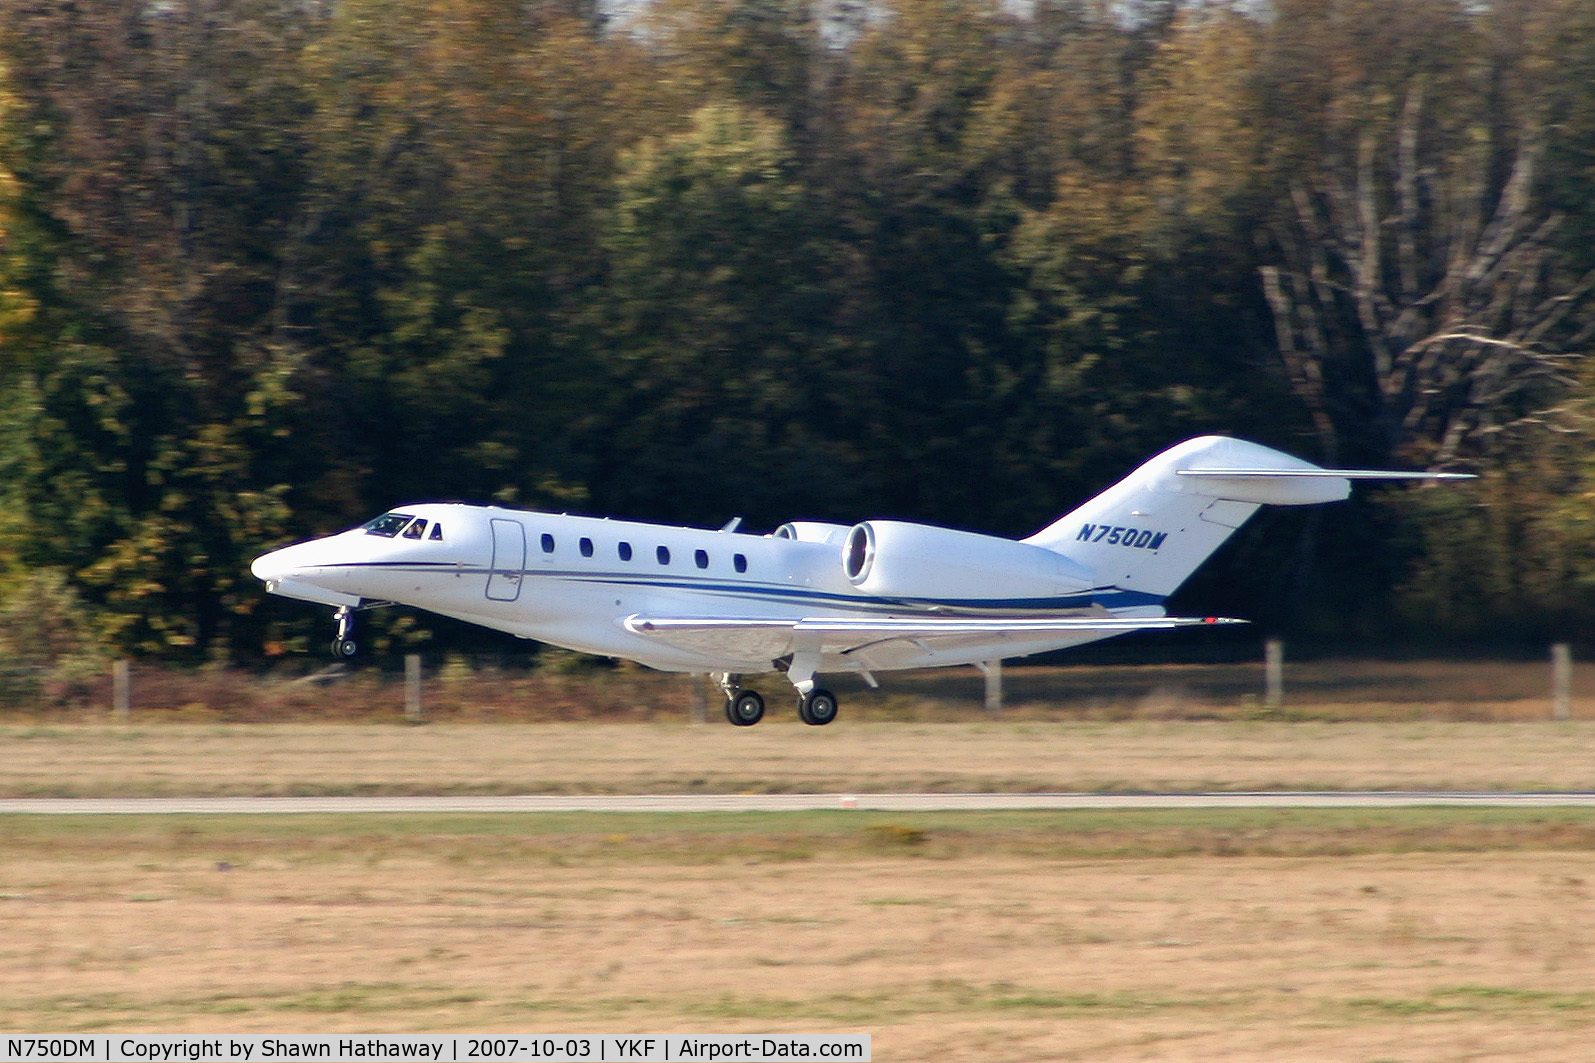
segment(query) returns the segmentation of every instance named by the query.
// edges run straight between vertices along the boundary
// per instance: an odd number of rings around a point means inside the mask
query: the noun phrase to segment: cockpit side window
[[[443,541],[443,531],[441,523],[434,523],[429,537],[430,541]]]
[[[366,523],[363,528],[367,534],[388,538],[396,537],[414,519],[412,515],[395,512],[388,512]]]
[[[418,518],[405,527],[402,533],[403,538],[418,540],[423,538],[428,522],[426,519]]]

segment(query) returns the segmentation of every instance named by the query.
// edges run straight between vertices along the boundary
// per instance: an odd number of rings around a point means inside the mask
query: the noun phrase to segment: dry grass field
[[[867,812],[528,816],[0,817],[0,1030],[40,1032],[865,1032],[879,1060],[1566,1061],[1587,1058],[1595,1027],[1595,811],[1417,809],[889,814]],[[1027,694],[1023,676],[1001,721],[942,692],[852,697],[836,726],[810,729],[777,714],[755,729],[693,725],[681,711],[592,710],[593,722],[531,722],[432,696],[436,724],[404,727],[395,712],[350,711],[350,687],[317,688],[335,722],[236,723],[226,701],[144,705],[129,725],[41,711],[0,724],[0,796],[73,795],[960,790],[1595,789],[1595,720],[1545,721],[1526,668],[1491,682],[1434,679],[1435,705],[1397,698],[1293,699],[1288,714],[1137,673],[1111,697],[1112,677],[1098,671],[1088,693]],[[1029,682],[1079,683],[1074,671]]]
[[[666,723],[434,724],[292,724],[0,725],[0,797],[81,796],[767,792],[1299,790],[1324,789],[1595,790],[1595,721],[1478,723],[1419,721],[1401,723],[1135,720],[1123,722],[839,723],[818,729],[777,717],[754,728]]]
[[[1566,1061],[1586,1058],[1595,1022],[1595,814],[1430,810],[1407,812],[1094,813],[388,817],[14,817],[0,824],[0,1025],[11,1031],[286,1032],[870,1032],[877,1060],[1239,1060]]]

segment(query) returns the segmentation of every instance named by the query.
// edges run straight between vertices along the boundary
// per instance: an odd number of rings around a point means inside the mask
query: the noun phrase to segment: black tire
[[[727,716],[734,725],[746,727],[755,725],[762,719],[765,709],[764,698],[754,691],[743,691],[727,701]]]
[[[804,723],[815,726],[822,726],[831,723],[838,715],[839,707],[836,697],[826,689],[815,689],[800,701],[799,714]]]
[[[360,650],[357,643],[353,638],[338,638],[332,642],[332,655],[339,660],[347,660],[356,656]]]

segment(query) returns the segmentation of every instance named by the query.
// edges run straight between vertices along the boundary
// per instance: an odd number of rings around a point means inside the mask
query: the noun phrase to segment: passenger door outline
[[[518,599],[526,565],[526,541],[524,526],[517,520],[494,518],[491,522],[493,553],[485,594],[489,600],[511,602]]]

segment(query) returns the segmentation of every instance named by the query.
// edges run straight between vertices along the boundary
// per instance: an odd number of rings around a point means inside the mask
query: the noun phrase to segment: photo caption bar
[[[313,1060],[328,1063],[365,1063],[372,1060],[443,1063],[758,1063],[793,1060],[832,1060],[867,1063],[871,1060],[871,1035],[723,1035],[719,1036],[513,1035],[381,1035],[131,1036],[98,1034],[89,1036],[4,1037],[0,1063],[255,1063],[262,1061]]]

